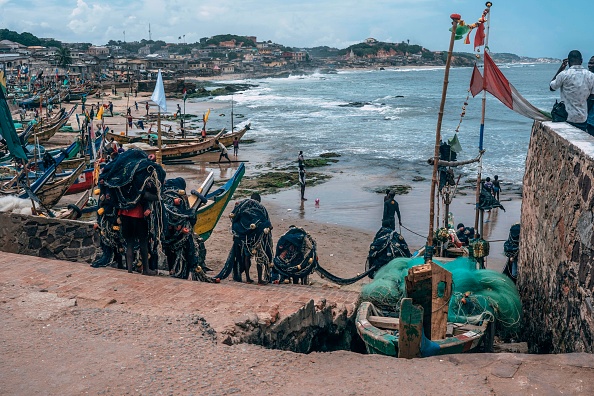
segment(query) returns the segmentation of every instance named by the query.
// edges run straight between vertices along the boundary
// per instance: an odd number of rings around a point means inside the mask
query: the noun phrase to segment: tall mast
[[[461,18],[460,14],[451,14],[452,24],[451,35],[445,68],[441,100],[437,123],[435,138],[434,157],[433,172],[432,176],[430,202],[430,208],[429,231],[426,244],[424,257],[426,262],[431,262],[433,254],[435,210],[435,199],[437,180],[437,176],[439,157],[439,152],[441,140],[441,128],[449,80],[449,74],[457,26]]]
[[[483,224],[482,219],[483,211],[479,209],[479,205],[481,190],[482,168],[482,155],[479,161],[477,173],[476,190],[475,199],[476,197],[475,208],[474,239],[476,239],[479,233],[482,238],[483,230]],[[479,151],[483,151],[484,130],[486,107],[486,89],[483,89],[480,132],[479,137]],[[488,51],[488,44],[490,25],[490,9],[492,5],[492,2],[487,2],[486,5],[488,18],[486,21],[485,41],[484,52]],[[483,84],[485,84],[485,80],[483,78]],[[480,219],[480,225],[479,222],[479,217]]]

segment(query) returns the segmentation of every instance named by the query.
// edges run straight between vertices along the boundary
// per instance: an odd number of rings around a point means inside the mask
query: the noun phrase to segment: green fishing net
[[[452,322],[478,324],[484,320],[493,318],[496,323],[497,334],[502,337],[513,337],[519,332],[521,317],[521,307],[520,298],[515,284],[504,275],[498,272],[484,269],[477,270],[474,261],[462,257],[447,263],[442,263],[436,260],[434,262],[452,273],[453,291],[449,304],[448,321]],[[405,277],[412,266],[424,264],[423,257],[413,258],[398,258],[393,260],[378,271],[373,282],[363,286],[360,297],[361,301],[368,301],[387,314],[398,316],[401,300],[405,295]]]

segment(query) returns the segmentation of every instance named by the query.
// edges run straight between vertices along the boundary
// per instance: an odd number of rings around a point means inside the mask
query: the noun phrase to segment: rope
[[[404,226],[401,227],[408,231],[415,235],[416,235],[425,239],[427,239],[427,236],[425,236],[415,232],[408,228]]]

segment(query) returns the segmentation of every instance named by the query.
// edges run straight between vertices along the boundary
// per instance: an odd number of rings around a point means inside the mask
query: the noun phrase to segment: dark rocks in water
[[[347,104],[341,104],[337,106],[342,107],[353,107],[358,108],[362,107],[366,105],[371,105],[371,103],[369,102],[362,102],[356,101],[358,102],[351,102]]]
[[[404,98],[404,96],[402,95],[396,95],[395,98]]]
[[[329,152],[327,153],[323,153],[319,155],[319,157],[324,158],[330,158],[341,157],[341,154],[333,152]]]
[[[385,194],[386,190],[390,190],[395,192],[396,195],[404,195],[409,193],[412,188],[411,186],[407,185],[393,185],[389,186],[380,186],[370,189],[370,191],[376,193],[381,194]]]
[[[427,180],[425,179],[427,178],[420,176],[414,176],[412,180],[414,182],[418,182]]]

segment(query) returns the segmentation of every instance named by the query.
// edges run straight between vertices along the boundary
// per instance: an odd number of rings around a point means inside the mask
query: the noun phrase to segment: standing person
[[[177,109],[176,116],[181,116],[181,111],[182,111],[179,102],[177,105]]]
[[[235,137],[233,143],[234,156],[237,157],[238,155],[239,145],[239,141],[237,137]]]
[[[587,103],[588,98],[594,94],[594,74],[589,71],[584,69],[582,65],[583,60],[580,52],[576,50],[572,50],[568,55],[568,59],[564,59],[560,67],[550,83],[550,91],[560,89],[560,96],[565,105],[568,114],[567,123],[585,131],[587,130],[587,120],[588,116]],[[569,68],[565,70],[568,64]]]
[[[493,194],[496,199],[499,200],[499,197],[501,189],[500,184],[500,180],[498,179],[498,175],[495,175],[492,183],[493,187]]]
[[[594,136],[594,96],[590,94],[590,96],[587,103],[588,110],[587,127],[587,131],[590,135]],[[592,56],[589,61],[588,64],[588,68],[591,73],[594,73],[594,56]]]
[[[127,115],[131,115],[131,107],[128,107],[127,110]]]
[[[301,200],[303,201],[307,200],[304,196],[306,184],[306,172],[303,164],[302,162],[299,166],[299,181],[301,193]]]
[[[382,227],[386,227],[395,230],[395,215],[397,215],[399,220],[399,225],[402,226],[400,213],[398,204],[394,197],[395,197],[395,191],[390,191],[388,195],[389,199],[384,202],[384,206],[382,222]]]
[[[216,143],[221,151],[218,162],[220,163],[222,158],[224,157],[229,161],[227,162],[231,162],[230,158],[228,157],[228,153],[227,149],[224,144],[218,141],[220,140],[215,140],[215,145]]]
[[[201,132],[201,136],[203,141],[206,140],[207,132],[206,134],[206,129],[204,128],[202,128]]]
[[[108,107],[111,115],[113,118],[113,107],[114,107],[112,102],[111,101],[107,102],[109,103],[109,106]]]
[[[146,112],[146,116],[150,115],[149,114],[149,110],[150,106],[149,107],[148,101],[145,105]]]
[[[91,105],[91,109],[89,113],[89,119],[92,121],[94,119],[95,113],[94,109],[94,105]]]
[[[133,123],[133,118],[130,113],[129,115],[128,113],[127,119],[128,123],[128,126],[131,130]]]
[[[137,101],[134,102],[135,110],[138,111],[138,105]]]
[[[494,195],[493,184],[491,181],[490,177],[487,177],[484,183],[483,184],[486,190],[492,195]]]

